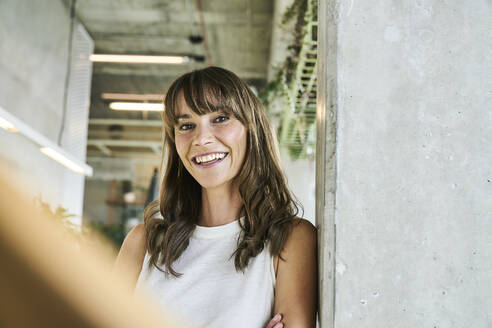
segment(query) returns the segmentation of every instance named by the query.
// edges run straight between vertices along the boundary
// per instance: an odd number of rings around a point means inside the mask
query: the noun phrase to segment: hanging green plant
[[[284,96],[286,89],[292,82],[299,58],[299,53],[302,46],[302,40],[305,33],[303,27],[305,25],[305,21],[304,17],[307,9],[307,0],[295,0],[286,10],[283,15],[281,21],[281,25],[285,27],[288,24],[296,17],[296,23],[294,27],[294,33],[295,35],[293,44],[292,44],[287,47],[288,55],[281,66],[275,68],[276,73],[275,76],[260,93],[260,99],[267,107],[275,97]]]
[[[307,158],[314,158],[315,143],[313,130],[315,126],[316,81],[317,15],[317,0],[296,0],[286,9],[281,21],[284,26],[295,19],[293,43],[287,47],[288,54],[281,66],[276,68],[276,73],[274,77],[260,93],[260,98],[268,112],[275,102],[279,100],[285,104],[280,112],[281,122],[278,131],[280,148],[286,148],[292,159]]]

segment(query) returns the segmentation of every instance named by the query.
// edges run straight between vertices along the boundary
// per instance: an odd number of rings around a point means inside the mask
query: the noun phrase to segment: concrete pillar
[[[352,327],[492,327],[491,279],[492,275],[492,63],[492,5],[488,0],[466,1],[419,0],[415,1],[360,1],[320,0],[320,45],[318,166],[317,221],[320,226],[321,292],[321,327]]]

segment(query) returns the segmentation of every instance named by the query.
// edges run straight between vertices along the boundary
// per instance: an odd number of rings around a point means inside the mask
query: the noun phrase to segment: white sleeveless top
[[[136,289],[145,291],[161,305],[166,311],[191,327],[235,327],[264,328],[272,317],[274,300],[275,274],[274,270],[273,259],[267,247],[254,258],[250,259],[248,266],[244,273],[236,271],[232,254],[237,246],[237,240],[241,230],[237,220],[225,225],[213,227],[196,226],[188,247],[173,265],[175,271],[183,274],[178,278],[170,275],[166,278],[165,274],[153,266],[149,269],[148,264],[150,256],[146,254],[137,283]]]

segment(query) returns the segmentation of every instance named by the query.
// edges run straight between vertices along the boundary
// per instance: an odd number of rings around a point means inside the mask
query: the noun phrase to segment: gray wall
[[[302,211],[300,208],[299,216],[305,218],[315,225],[315,161],[308,159],[303,159],[292,161],[286,151],[281,150],[281,164],[288,183],[289,188],[296,198],[298,202],[302,205]]]
[[[28,1],[2,0],[0,6],[0,106],[57,144],[62,119],[69,38],[70,21],[68,10],[60,1]],[[32,196],[39,196],[54,207],[59,205],[68,208],[71,213],[82,215],[82,207],[84,178],[60,165],[40,152],[39,147],[21,135],[10,133],[0,129],[0,161],[8,166],[10,175]],[[62,145],[75,141],[64,134]]]
[[[487,0],[467,1],[338,1],[326,0],[321,13],[327,19],[327,25],[336,29],[336,37],[330,37],[328,32],[320,35],[330,42],[324,61],[336,63],[336,79],[329,80],[331,72],[324,71],[328,92],[335,89],[336,135],[336,200],[334,222],[336,226],[336,262],[334,307],[322,309],[327,319],[334,310],[334,322],[323,322],[323,327],[440,327],[492,327],[492,131],[492,2]],[[330,240],[324,239],[325,247],[330,250]],[[333,181],[325,180],[328,187]]]

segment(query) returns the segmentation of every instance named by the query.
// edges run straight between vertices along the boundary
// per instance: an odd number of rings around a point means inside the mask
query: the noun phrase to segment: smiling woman
[[[147,291],[168,310],[171,310],[193,327],[227,327],[231,325],[239,327],[315,327],[317,309],[316,230],[308,221],[297,218],[298,208],[288,188],[281,169],[274,136],[263,107],[248,86],[233,73],[217,67],[209,67],[183,75],[176,80],[167,91],[163,116],[165,131],[165,143],[168,159],[159,199],[147,207],[143,224],[136,227],[125,240],[116,263],[116,270],[129,272],[133,276],[132,287]]]

